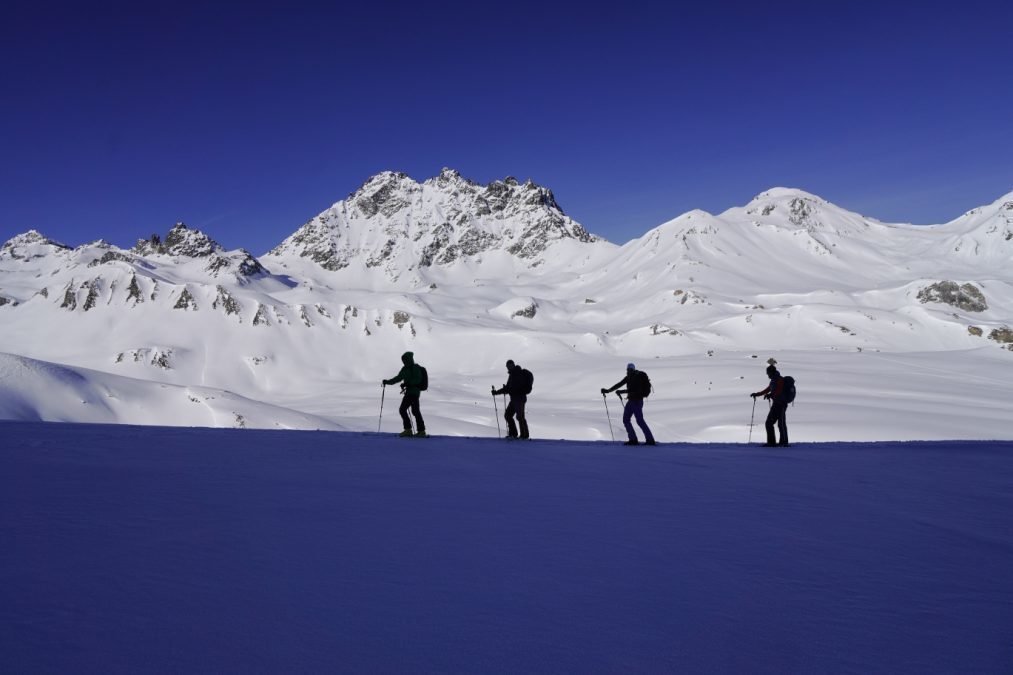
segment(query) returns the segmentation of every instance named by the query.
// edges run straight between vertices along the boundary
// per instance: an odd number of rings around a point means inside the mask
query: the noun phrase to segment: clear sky
[[[1013,190],[1013,2],[612,2],[383,2],[329,3],[125,2],[67,3],[7,1],[0,22],[0,242],[31,227],[72,246],[101,238],[123,246],[182,221],[206,231],[225,246],[265,253],[306,221],[384,169],[403,171],[421,181],[448,165],[481,184],[510,175],[552,188],[563,210],[594,232],[620,244],[694,207],[720,213],[773,186],[800,187],[854,211],[892,222],[941,223]]]

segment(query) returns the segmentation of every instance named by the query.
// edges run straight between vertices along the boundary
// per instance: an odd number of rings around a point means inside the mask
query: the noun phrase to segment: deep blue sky
[[[260,255],[379,170],[401,170],[422,181],[448,166],[481,183],[511,175],[550,187],[565,211],[592,231],[620,244],[693,207],[719,212],[776,185],[803,188],[850,209],[887,221],[941,223],[1013,190],[1013,2],[887,2],[613,3],[445,2],[393,3],[374,1],[320,8],[308,3],[108,3],[6,2],[0,25],[0,242],[31,227],[73,246],[102,237],[124,247],[179,220],[206,231],[228,248],[245,247]]]

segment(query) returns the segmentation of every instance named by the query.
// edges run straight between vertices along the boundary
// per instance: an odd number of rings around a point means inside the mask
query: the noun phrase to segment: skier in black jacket
[[[627,375],[620,382],[607,389],[602,387],[601,394],[606,394],[626,385],[627,389],[618,393],[627,395],[624,411],[623,420],[629,439],[624,445],[639,445],[639,441],[630,419],[634,417],[644,434],[646,445],[656,446],[656,442],[643,416],[643,405],[645,396],[650,393],[642,390],[643,383],[647,375],[635,369],[635,364],[629,363],[627,367]]]
[[[383,386],[392,385],[402,381],[402,390],[404,394],[399,410],[404,429],[400,436],[409,437],[413,436],[411,421],[408,415],[409,408],[415,418],[416,428],[414,436],[422,438],[428,437],[425,428],[425,422],[422,416],[419,403],[423,377],[421,369],[414,361],[414,353],[409,351],[401,355],[403,366],[397,375],[392,378],[383,380]]]
[[[768,360],[766,372],[770,382],[764,390],[750,394],[754,398],[761,396],[771,401],[771,407],[765,422],[767,440],[763,447],[789,446],[786,418],[786,412],[788,404],[784,383],[784,379],[776,368],[776,362],[773,358]],[[774,428],[776,424],[780,437],[780,441],[776,442]]]
[[[529,431],[525,415],[526,397],[528,389],[528,383],[523,368],[509,359],[505,364],[509,374],[507,383],[498,390],[492,387],[492,396],[507,394],[510,399],[504,414],[508,429],[508,434],[507,438],[514,439],[518,438],[518,430],[514,420],[515,414],[520,428],[519,439],[529,439]]]

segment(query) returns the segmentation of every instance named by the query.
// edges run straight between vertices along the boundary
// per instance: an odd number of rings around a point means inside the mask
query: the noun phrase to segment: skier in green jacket
[[[424,420],[420,411],[420,394],[425,385],[425,378],[421,366],[415,363],[413,352],[409,351],[402,355],[403,366],[395,377],[383,380],[383,386],[392,385],[402,381],[402,390],[404,394],[399,410],[403,423],[404,430],[399,436],[408,437],[413,436],[411,421],[408,415],[409,407],[414,417],[416,430],[414,435],[418,437],[427,437]]]

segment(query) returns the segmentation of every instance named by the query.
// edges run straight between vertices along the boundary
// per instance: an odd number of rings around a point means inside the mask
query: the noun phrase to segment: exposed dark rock
[[[210,256],[222,248],[206,235],[198,230],[192,230],[182,223],[177,223],[166,236],[164,246],[168,254],[175,256],[183,256],[197,258]]]
[[[129,264],[133,262],[133,258],[117,251],[108,251],[99,258],[89,263],[88,267],[94,267],[116,261],[125,262]]]
[[[1000,344],[1005,346],[1006,349],[1013,351],[1013,330],[1006,326],[998,329],[993,329],[989,334],[988,339],[992,340]]]
[[[174,306],[174,309],[181,309],[185,310],[192,309],[196,311],[198,307],[194,298],[187,288],[184,289],[179,298]]]
[[[388,172],[372,179],[359,190],[361,194],[355,200],[355,204],[368,218],[378,214],[389,217],[410,205],[409,199],[399,190],[400,184],[403,180],[408,178],[406,174]]]
[[[217,310],[220,306],[226,315],[241,315],[241,305],[223,286],[219,285],[217,287],[218,295],[212,303],[212,308]]]
[[[973,284],[967,283],[960,285],[952,281],[941,281],[921,289],[916,298],[923,303],[933,302],[947,304],[969,312],[981,312],[988,309],[986,299],[982,292]]]
[[[853,336],[858,335],[853,331],[845,326],[836,324],[830,321],[826,321],[827,324],[839,330],[843,333]]]
[[[269,326],[271,325],[266,306],[258,303],[257,310],[253,319],[252,323],[254,326],[263,325]]]
[[[453,226],[448,223],[444,223],[434,229],[432,236],[432,240],[423,250],[420,255],[419,264],[420,267],[427,267],[432,265],[437,255],[450,244],[450,238],[453,231]]]
[[[132,275],[131,280],[128,286],[128,300],[134,299],[135,304],[144,302],[143,294],[138,283],[136,275]]]
[[[536,315],[537,311],[537,303],[533,303],[526,307],[513,313],[511,317],[519,317],[531,319]]]
[[[981,328],[974,326],[968,326],[968,332],[971,336],[980,337],[983,335],[983,331]]]
[[[380,266],[390,258],[396,246],[396,241],[392,239],[388,239],[379,254],[369,258],[365,263],[367,268],[370,268]]]
[[[313,325],[308,314],[307,309],[305,305],[298,305],[299,316],[302,321],[306,327],[312,327]]]
[[[268,272],[257,259],[244,249],[240,249],[240,253],[245,254],[238,266],[238,274],[242,276],[248,277]]]
[[[82,282],[81,289],[88,288],[88,293],[82,308],[84,312],[87,311],[95,307],[97,301],[100,284],[100,280],[98,279]]]
[[[812,217],[815,211],[815,204],[809,199],[796,197],[791,200],[789,204],[789,221],[798,226],[803,226],[813,224]]]
[[[64,299],[60,307],[73,311],[77,308],[77,293],[72,281],[65,290]]]
[[[171,365],[170,358],[173,350],[159,351],[161,350],[155,350],[150,363],[154,366],[158,367],[164,370],[171,370]]]
[[[393,323],[398,326],[399,329],[403,327],[406,324],[410,322],[410,316],[408,313],[401,311],[395,311],[393,314]]]

